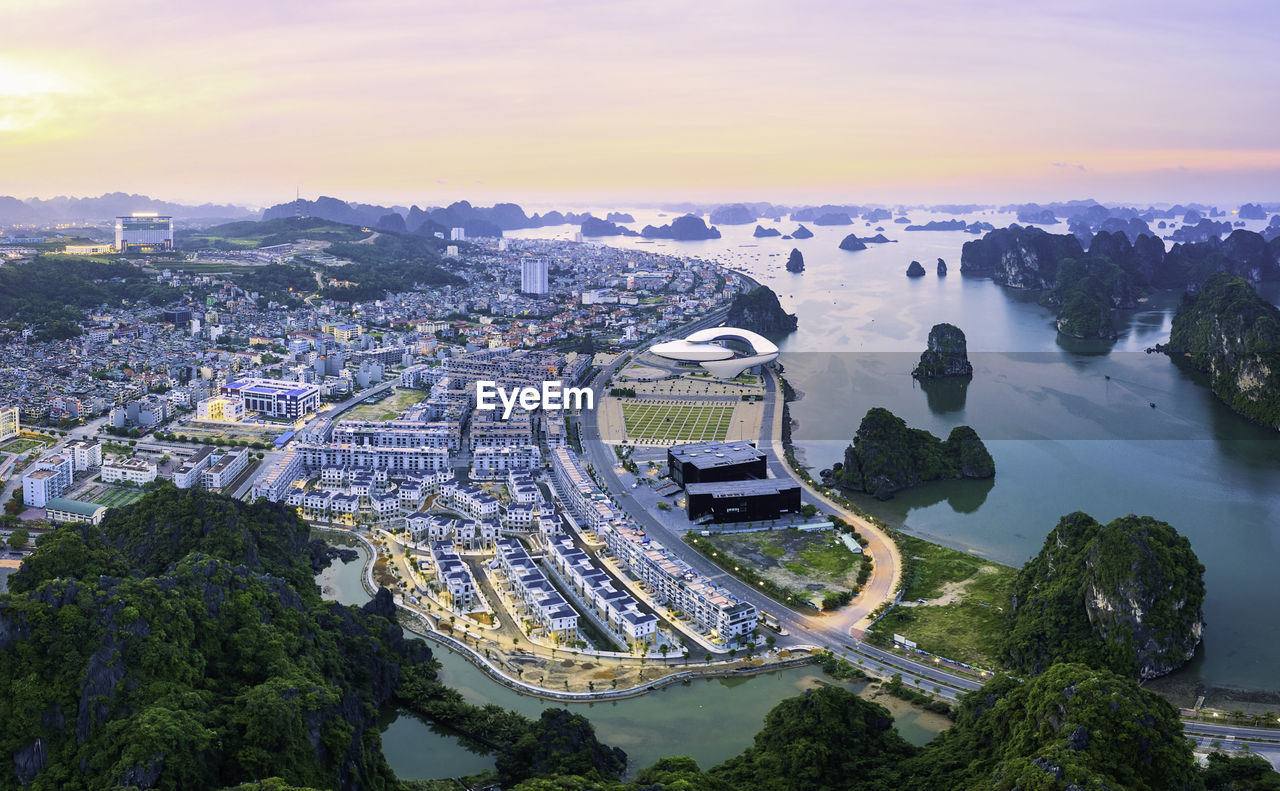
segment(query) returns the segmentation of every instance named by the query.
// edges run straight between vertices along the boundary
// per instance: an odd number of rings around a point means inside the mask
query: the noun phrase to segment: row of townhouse
[[[451,480],[439,486],[439,498],[443,505],[463,512],[474,518],[480,519],[497,517],[499,513],[499,502],[497,498],[476,486]]]
[[[469,427],[468,449],[472,454],[483,448],[515,447],[536,445],[536,436],[531,415],[513,413],[508,420],[499,420],[500,413],[497,409],[490,413],[477,409]]]
[[[529,472],[512,470],[508,472],[506,483],[511,500],[506,506],[502,520],[504,527],[513,530],[528,532],[536,531],[544,536],[556,535],[564,531],[563,519],[546,499]]]
[[[703,576],[660,544],[650,541],[643,531],[621,519],[610,524],[604,536],[611,553],[638,578],[652,589],[656,598],[677,610],[704,630],[719,636],[727,641],[750,634],[757,628],[758,612],[752,604],[741,601]]]
[[[431,554],[437,582],[440,586],[442,594],[447,594],[446,604],[459,612],[467,612],[472,611],[475,599],[476,587],[470,570],[455,551],[452,541],[442,540],[431,543]]]
[[[729,641],[754,632],[757,626],[758,612],[752,603],[740,601],[726,590],[712,583],[659,544],[650,540],[643,531],[632,524],[584,471],[576,455],[568,447],[552,449],[551,456],[553,473],[570,511],[583,524],[604,538],[613,556],[636,577],[650,586],[658,600],[681,612],[701,629]]]
[[[334,443],[380,447],[405,448],[442,448],[456,453],[461,447],[461,425],[456,421],[434,421],[425,423],[406,420],[381,421],[340,420],[333,424],[331,439]]]
[[[655,638],[658,620],[656,616],[642,611],[637,600],[625,591],[619,590],[607,573],[592,563],[587,553],[574,545],[572,539],[566,535],[559,535],[547,539],[548,559],[556,570],[573,588],[582,601],[592,607],[614,632],[624,637],[630,646],[651,644]]]
[[[542,454],[538,445],[492,446],[477,447],[472,452],[472,463],[470,477],[474,480],[499,480],[505,478],[511,472],[528,472],[540,468],[542,463]]]
[[[318,470],[328,467],[336,467],[380,469],[396,472],[435,472],[446,471],[449,466],[449,451],[443,448],[398,448],[363,446],[341,443],[299,443],[296,451],[303,456],[303,465],[309,470]]]
[[[353,492],[335,492],[322,489],[305,490],[294,488],[283,498],[286,503],[300,509],[303,517],[309,520],[354,524],[364,511],[379,521],[397,517],[401,512],[401,501],[397,492],[383,493],[374,493],[362,496]]]
[[[478,551],[492,549],[501,536],[500,524],[494,519],[459,519],[437,514],[420,512],[409,515],[406,519],[406,525],[411,538],[415,543],[432,542],[449,539],[465,551]]]
[[[497,541],[497,557],[495,562],[505,578],[502,584],[503,590],[524,604],[529,618],[557,639],[564,641],[576,640],[579,614],[554,587],[517,539],[507,538]]]

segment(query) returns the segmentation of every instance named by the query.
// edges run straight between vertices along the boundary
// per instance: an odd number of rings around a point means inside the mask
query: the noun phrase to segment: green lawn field
[[[681,443],[711,440],[724,440],[732,423],[734,404],[696,403],[665,404],[640,401],[622,403],[622,408],[627,436],[635,441],[648,442],[672,441]]]
[[[136,489],[109,487],[92,502],[112,508],[127,506],[137,501],[143,497],[144,493],[141,489]]]

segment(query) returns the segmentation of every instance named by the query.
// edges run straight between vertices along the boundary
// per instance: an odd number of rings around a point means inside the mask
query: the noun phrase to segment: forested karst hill
[[[1216,273],[1208,279],[1197,293],[1185,296],[1175,315],[1169,342],[1163,349],[1177,360],[1185,360],[1194,368],[1210,373],[1212,392],[1234,410],[1275,429],[1280,429],[1280,310],[1262,298],[1244,279]]]
[[[1065,515],[1048,535],[1039,554],[1020,569],[1007,610],[1009,630],[1005,642],[1006,659],[1013,671],[1038,674],[1057,662],[1079,662],[1134,678],[1149,679],[1169,672],[1192,658],[1203,631],[1204,570],[1187,540],[1166,523],[1147,517],[1127,516],[1103,525],[1082,512]]]
[[[989,478],[995,475],[994,461],[976,433],[968,426],[956,426],[945,441],[922,429],[913,429],[887,409],[876,407],[866,413],[841,463],[835,464],[829,476],[834,483],[854,491],[866,492],[881,500],[888,499],[897,491],[939,479]]]

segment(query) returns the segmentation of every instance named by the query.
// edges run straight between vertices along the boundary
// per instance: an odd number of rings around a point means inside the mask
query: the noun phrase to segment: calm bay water
[[[745,678],[704,680],[669,687],[635,698],[604,703],[576,704],[555,703],[519,694],[494,682],[459,655],[433,643],[431,648],[442,666],[440,678],[474,704],[494,703],[536,718],[547,707],[565,707],[588,716],[602,741],[626,750],[632,772],[667,756],[689,755],[705,769],[734,756],[750,745],[767,712],[780,701],[822,684],[834,683],[809,666]],[[469,752],[453,736],[436,732],[412,716],[399,716],[383,732],[383,750],[391,767],[401,779],[432,779],[472,773],[493,767],[492,757]],[[328,598],[347,604],[361,605],[369,600],[360,584],[361,562],[336,563],[316,578]],[[909,741],[921,745],[936,735],[939,725],[936,719],[908,711],[896,719],[898,731]],[[850,690],[862,689],[862,684],[845,684]]]
[[[1061,515],[1080,509],[1105,522],[1131,512],[1167,520],[1189,539],[1207,570],[1206,635],[1197,659],[1169,680],[1183,684],[1280,691],[1280,622],[1267,614],[1280,600],[1272,579],[1280,558],[1280,443],[1276,434],[1233,414],[1214,399],[1201,378],[1144,349],[1167,340],[1178,295],[1162,293],[1115,317],[1122,336],[1116,343],[1060,339],[1053,326],[1054,312],[1037,304],[1036,296],[959,274],[961,245],[975,236],[962,232],[905,232],[899,224],[856,221],[852,227],[809,227],[816,235],[809,240],[752,239],[753,226],[719,226],[724,238],[699,242],[653,242],[628,238],[600,240],[610,245],[718,260],[774,288],[785,309],[800,316],[799,330],[780,344],[787,378],[804,396],[792,406],[796,442],[815,471],[838,462],[868,407],[885,406],[914,426],[945,436],[955,425],[971,424],[986,441],[998,467],[995,481],[938,483],[903,493],[884,503],[863,497],[865,508],[910,532],[1017,566],[1034,554]],[[976,372],[970,385],[950,382],[923,388],[909,375],[932,324],[950,322],[964,330]],[[852,253],[837,249],[844,235],[873,236],[877,225],[895,242]],[[807,268],[803,274],[786,273],[783,265],[792,246],[802,250]],[[573,236],[567,228],[513,232],[520,237]],[[917,280],[904,277],[911,260],[920,260],[929,274]],[[634,212],[640,226],[671,221],[652,212]],[[1013,217],[993,215],[960,215],[1002,227]],[[939,256],[949,265],[946,278],[933,274]],[[761,223],[789,234],[796,222]],[[915,223],[947,217],[911,211]],[[1063,223],[1047,230],[1065,234]]]

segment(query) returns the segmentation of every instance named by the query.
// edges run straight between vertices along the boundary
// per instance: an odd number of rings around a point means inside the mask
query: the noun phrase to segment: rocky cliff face
[[[1175,315],[1169,343],[1161,349],[1177,360],[1183,360],[1195,368],[1210,373],[1212,392],[1234,410],[1280,431],[1280,310],[1262,298],[1244,279],[1215,273],[1196,294],[1186,296]]]
[[[755,223],[757,217],[749,208],[741,204],[730,205],[718,207],[711,211],[709,219],[712,225],[738,225]]]
[[[1169,525],[1149,517],[1127,516],[1102,525],[1080,512],[1065,516],[1048,536],[1040,553],[1021,569],[1012,592],[1006,652],[1013,669],[1036,675],[1057,662],[1080,662],[1135,678],[1147,679],[1166,674],[1191,659],[1203,634],[1204,569],[1192,551],[1189,542]]]
[[[926,351],[922,353],[919,363],[913,371],[913,377],[922,378],[955,377],[972,376],[973,368],[967,357],[967,344],[963,331],[951,324],[943,323],[933,326],[929,334]]]
[[[641,235],[635,231],[617,224],[613,221],[588,216],[581,222],[580,231],[584,237],[625,236],[635,237]]]
[[[812,238],[814,234],[802,224],[797,226],[797,228],[790,236],[795,239],[805,239]]]
[[[849,251],[857,251],[866,249],[866,244],[858,238],[856,234],[850,234],[843,239],[839,245],[839,249]]]
[[[781,236],[781,232],[775,228],[766,228],[760,225],[757,225],[753,233],[753,238],[768,238]]]
[[[991,231],[981,239],[966,242],[962,247],[961,273],[991,276],[996,283],[1017,288],[1040,289],[1050,288],[1056,280],[1058,263],[1064,258],[1079,258],[1084,254],[1078,240],[1070,234],[1054,235],[1035,227],[1025,228],[1012,224],[1008,228]]]
[[[921,263],[913,260],[910,263],[906,271],[906,275],[911,278],[922,277],[927,273]]]
[[[761,286],[746,292],[737,294],[731,302],[726,321],[731,326],[753,331],[770,338],[776,339],[797,329],[798,321],[796,315],[785,313],[776,295],[768,286]]]
[[[788,272],[796,273],[800,273],[804,271],[805,267],[803,256],[797,248],[792,248],[789,258],[786,264],[786,268]]]
[[[670,239],[680,241],[689,241],[721,238],[721,234],[714,226],[708,227],[701,217],[694,215],[687,215],[675,219],[668,225],[658,227],[650,225],[646,225],[640,234],[646,238],[653,238]]]

